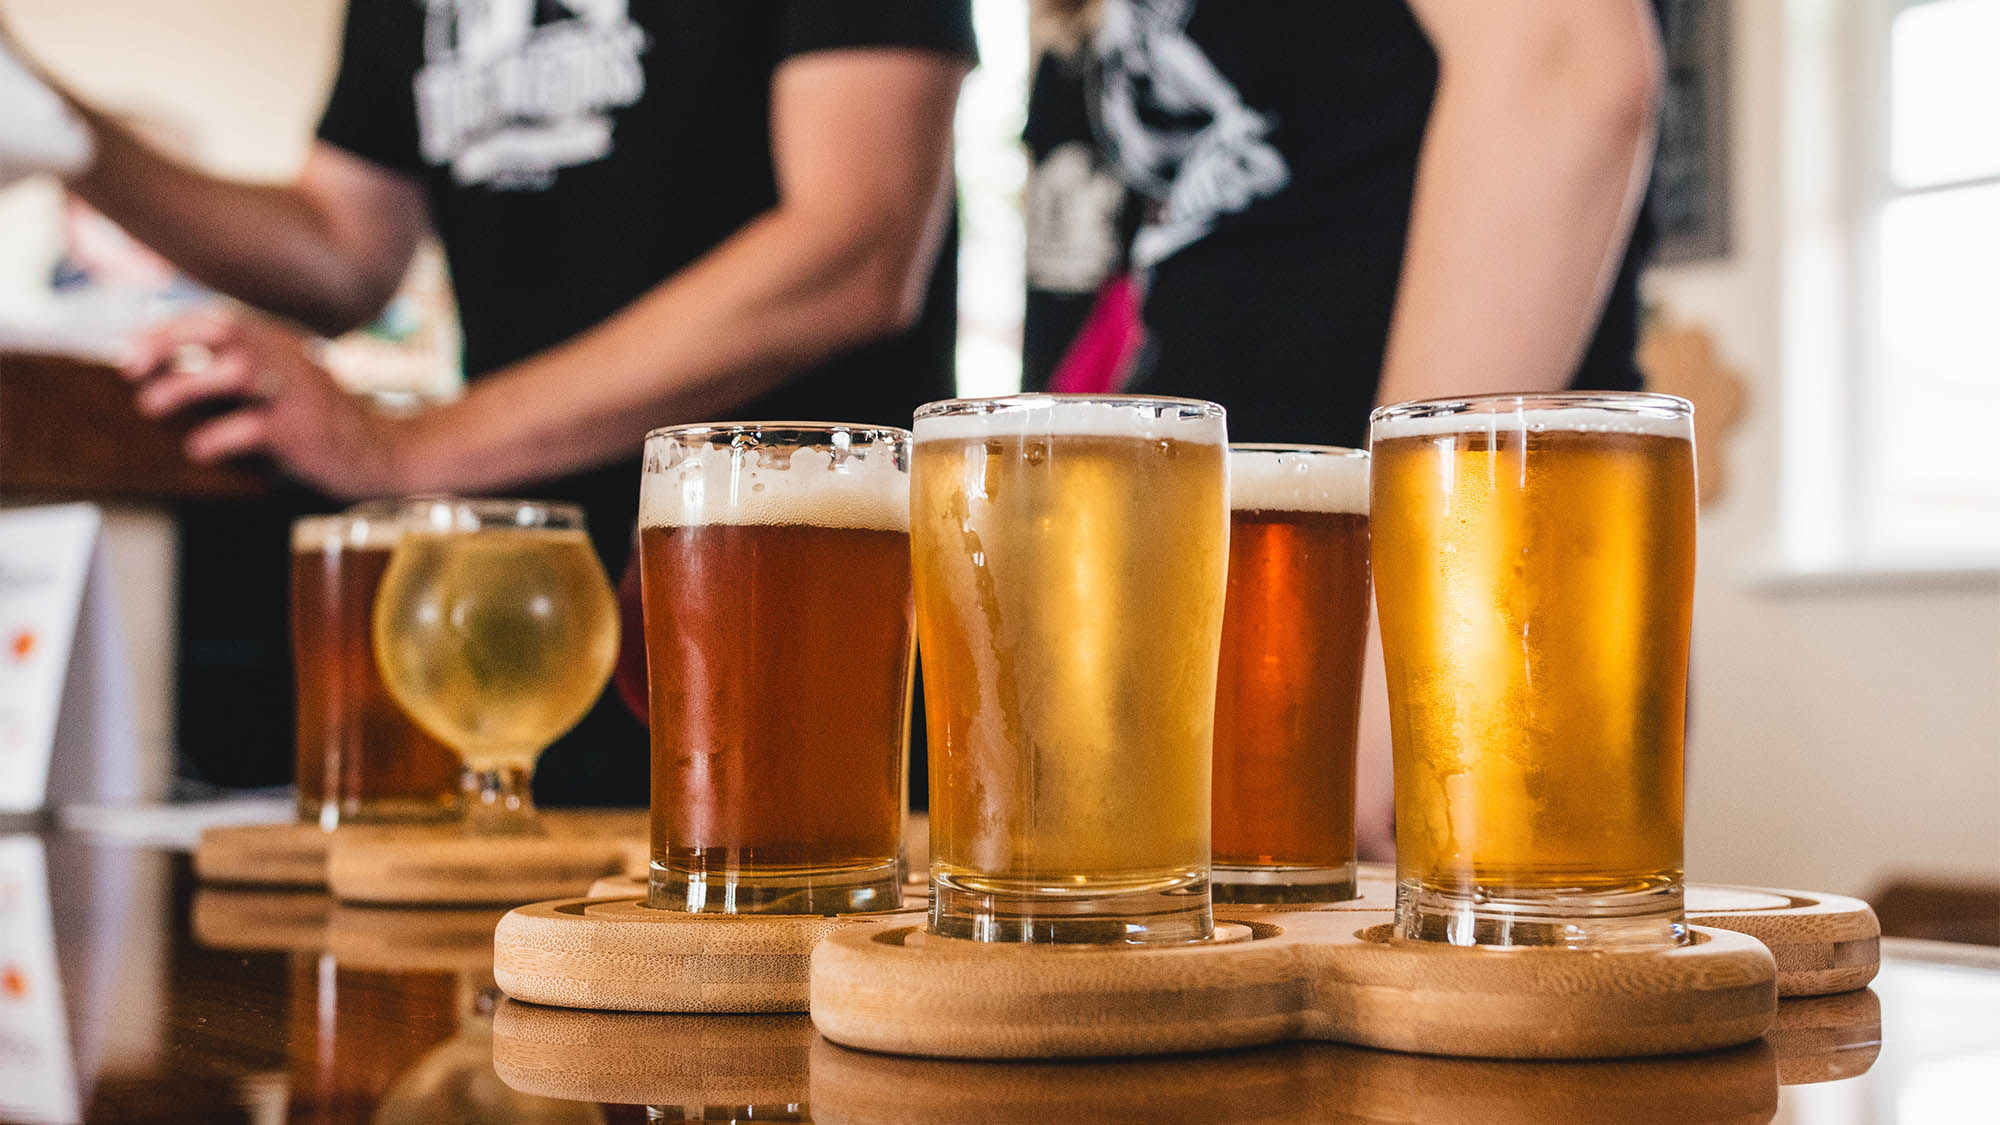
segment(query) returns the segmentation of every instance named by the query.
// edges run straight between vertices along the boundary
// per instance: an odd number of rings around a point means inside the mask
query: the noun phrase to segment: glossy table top
[[[711,1017],[591,1014],[524,1006],[498,997],[489,972],[492,912],[341,908],[321,895],[197,888],[184,855],[61,833],[0,836],[0,1117],[9,1120],[200,1121],[478,1121],[807,1120],[842,1122],[1244,1121],[1491,1122],[1633,1121],[1838,1123],[2000,1121],[2000,949],[1886,941],[1883,973],[1867,992],[1785,1003],[1767,1041],[1729,1052],[1659,1060],[1550,1064],[1435,1059],[1327,1045],[1292,1045],[1213,1055],[1101,1063],[973,1064],[891,1058],[846,1050],[819,1039],[804,1016]]]

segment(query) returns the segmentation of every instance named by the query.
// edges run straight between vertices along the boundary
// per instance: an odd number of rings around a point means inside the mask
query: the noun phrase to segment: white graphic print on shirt
[[[432,164],[449,164],[459,184],[537,190],[553,184],[556,170],[604,158],[612,149],[610,110],[634,104],[645,90],[645,76],[638,57],[647,47],[646,33],[628,18],[628,0],[414,0],[426,5],[425,63],[414,78],[422,156]]]
[[[1276,123],[1244,103],[1237,90],[1184,31],[1196,0],[1108,0],[1093,44],[1099,88],[1093,104],[1101,138],[1129,180],[1157,202],[1158,210],[1139,232],[1133,247],[1133,265],[1147,268],[1209,233],[1219,215],[1241,211],[1254,200],[1275,194],[1290,182],[1290,166],[1266,138]]]

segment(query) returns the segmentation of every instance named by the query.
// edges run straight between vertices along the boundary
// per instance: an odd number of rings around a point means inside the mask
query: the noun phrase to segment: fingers
[[[236,457],[267,451],[271,443],[271,427],[267,409],[252,408],[235,411],[198,427],[189,434],[184,450],[190,459],[198,463],[210,463]]]
[[[121,373],[129,380],[138,381],[155,375],[182,358],[182,352],[205,348],[211,353],[242,338],[242,325],[234,316],[220,309],[205,309],[175,319],[142,331],[133,337],[120,364]]]
[[[199,402],[213,398],[250,396],[259,391],[250,353],[235,349],[198,366],[176,368],[170,373],[151,380],[140,390],[137,400],[141,412],[150,417],[159,418]]]

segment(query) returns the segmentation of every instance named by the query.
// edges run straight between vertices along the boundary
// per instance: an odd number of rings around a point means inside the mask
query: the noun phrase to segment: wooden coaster
[[[807,1010],[809,970],[814,944],[836,930],[912,916],[903,911],[835,916],[762,915],[696,915],[646,908],[640,898],[600,899],[576,898],[531,904],[509,911],[495,930],[492,953],[495,981],[513,999],[544,1005],[627,1012],[734,1013],[801,1012]]]
[[[1821,893],[1694,884],[1688,887],[1686,908],[1689,923],[1734,931],[1755,937],[1771,950],[1778,968],[1779,995],[1786,997],[1820,996],[1865,988],[1879,968],[1880,927],[1872,908],[1862,900]]]
[[[327,923],[335,908],[335,901],[326,893],[303,890],[253,890],[229,888],[198,888],[193,895],[190,910],[190,930],[197,944],[208,949],[254,952],[319,952],[325,949]]]
[[[1776,1054],[1779,1082],[1784,1085],[1805,1085],[1850,1078],[1870,1070],[1881,1049],[1881,1010],[1879,998],[1872,990],[1864,989],[1833,996],[1796,998],[1782,1001],[1766,1040]]]
[[[598,878],[623,873],[634,834],[645,832],[645,812],[629,810],[562,810],[542,814],[547,835],[528,837],[470,837],[456,826],[355,826],[335,831],[328,857],[328,885],[335,897],[345,902],[383,904],[462,905],[510,905],[581,894]]]
[[[628,873],[601,878],[594,881],[586,893],[587,898],[645,898],[649,892],[647,875],[632,876]]]
[[[193,858],[195,874],[206,883],[309,888],[325,887],[330,833],[315,823],[293,822],[289,823],[217,826],[202,831]]]
[[[1775,1009],[1775,965],[1767,949],[1746,935],[1696,928],[1691,945],[1667,950],[1599,952],[1466,948],[1390,941],[1388,915],[1363,912],[1307,911],[1237,916],[1253,940],[1157,948],[999,946],[931,937],[910,923],[848,927],[830,935],[811,956],[811,1012],[822,1034],[838,1043],[882,1052],[953,1058],[1071,1058],[1190,1052],[1312,1038],[1428,1054],[1523,1059],[1628,1057],[1706,1050],[1749,1042],[1764,1033]]]
[[[807,1102],[809,1095],[809,1059],[817,1034],[804,1014],[700,1015],[585,1011],[540,1007],[506,999],[493,1012],[493,1067],[503,1082],[519,1092],[585,1102],[690,1106],[782,1106]]]

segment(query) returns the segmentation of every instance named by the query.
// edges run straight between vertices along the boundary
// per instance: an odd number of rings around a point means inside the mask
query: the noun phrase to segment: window
[[[1873,24],[1861,37],[1873,96],[1857,157],[1856,350],[1852,556],[1866,566],[2000,565],[2000,60],[2000,0],[1874,0]]]

